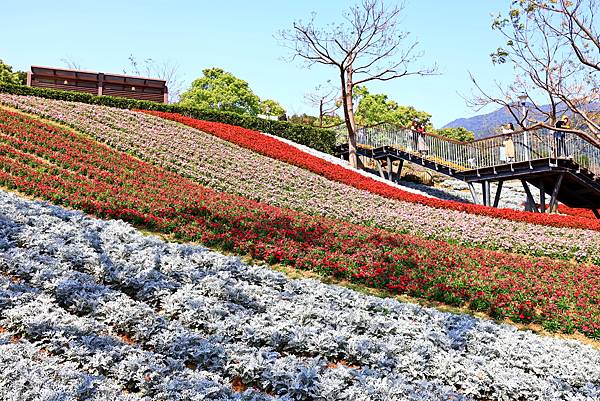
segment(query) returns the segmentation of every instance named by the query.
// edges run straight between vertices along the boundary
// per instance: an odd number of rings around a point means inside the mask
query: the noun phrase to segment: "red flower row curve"
[[[432,207],[463,211],[468,213],[550,226],[592,229],[600,231],[600,221],[594,221],[581,215],[571,216],[553,215],[494,208],[481,205],[468,204],[454,201],[436,199],[404,191],[317,157],[276,139],[256,131],[222,123],[210,122],[195,119],[178,114],[144,110],[136,110],[142,112],[178,122],[214,135],[269,157],[289,163],[321,175],[329,179],[333,180],[392,199],[421,204]]]

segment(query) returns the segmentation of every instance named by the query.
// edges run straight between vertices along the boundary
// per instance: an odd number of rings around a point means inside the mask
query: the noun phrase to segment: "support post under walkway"
[[[540,193],[540,210],[542,213],[546,213],[546,197],[544,183],[543,179],[540,179],[539,187]]]
[[[557,199],[560,189],[564,175],[565,174],[560,174],[558,179],[555,185],[550,202],[549,207],[549,213],[557,211],[558,207],[558,201]]]
[[[401,175],[403,168],[404,164],[404,160],[402,159],[400,159],[397,173],[397,181],[400,181],[401,177]]]
[[[528,184],[526,180],[522,179],[521,178],[521,182],[525,191],[527,196],[526,211],[528,211],[539,212],[538,208],[537,208],[535,200],[533,197]]]
[[[467,183],[473,199],[473,201],[475,204],[479,204],[479,200],[476,192],[473,183],[469,182]]]
[[[490,182],[491,181],[487,180],[482,182],[482,189],[483,205],[487,206],[491,206],[491,187]]]
[[[497,188],[493,205],[493,207],[497,208],[499,203],[500,198],[503,184],[503,182],[502,180],[498,182]]]
[[[375,159],[376,163],[378,167],[379,175],[380,173],[381,178],[385,179],[385,176],[382,167],[382,162],[379,160]]]

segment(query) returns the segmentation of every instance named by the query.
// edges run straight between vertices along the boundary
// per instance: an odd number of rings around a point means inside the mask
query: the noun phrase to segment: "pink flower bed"
[[[600,222],[591,221],[585,218],[524,212],[507,209],[500,209],[426,197],[421,195],[407,192],[349,170],[302,151],[297,148],[255,131],[226,124],[198,120],[173,113],[167,113],[143,110],[142,112],[173,120],[204,131],[209,132],[222,138],[260,153],[309,170],[333,180],[341,182],[359,189],[366,190],[379,195],[394,199],[423,204],[432,207],[463,211],[474,214],[496,217],[517,221],[523,221],[535,224],[563,227],[585,228],[600,231]]]

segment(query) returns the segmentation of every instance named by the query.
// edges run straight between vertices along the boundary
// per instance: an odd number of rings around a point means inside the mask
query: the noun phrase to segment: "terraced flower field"
[[[468,248],[343,222],[284,209],[209,189],[176,174],[148,164],[74,132],[50,126],[19,113],[0,111],[0,183],[6,187],[104,217],[122,219],[186,240],[195,240],[267,261],[333,275],[371,286],[452,304],[467,304],[473,309],[486,311],[496,317],[543,324],[548,330],[570,332],[578,331],[593,338],[600,337],[600,267],[544,258],[531,258],[513,254]]]
[[[353,291],[308,280],[290,280],[268,269],[246,265],[197,246],[172,244],[140,234],[124,222],[96,220],[55,206],[29,201],[0,190],[0,394],[0,399],[105,400],[367,400],[597,400],[600,396],[600,352],[576,342],[543,337],[468,316],[453,315],[392,300],[364,296]]]
[[[33,113],[46,116],[73,126],[118,149],[135,154],[146,160],[192,178],[209,187],[273,205],[369,226],[381,227],[389,230],[471,246],[581,261],[600,262],[600,232],[588,229],[546,226],[529,222],[509,220],[448,209],[431,207],[418,203],[391,199],[332,180],[307,170],[240,147],[217,137],[158,118],[129,111],[84,104],[18,96],[0,95],[0,101]],[[210,124],[205,127],[217,134],[221,133],[230,139],[247,134],[247,130],[229,132],[230,126]],[[596,224],[592,220],[578,217],[574,221],[591,225]]]

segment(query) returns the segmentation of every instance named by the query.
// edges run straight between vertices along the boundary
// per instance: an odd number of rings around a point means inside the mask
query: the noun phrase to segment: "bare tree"
[[[312,92],[305,94],[304,98],[307,104],[319,108],[319,127],[323,128],[324,124],[323,120],[326,115],[330,115],[341,107],[340,96],[340,89],[331,85],[329,80],[327,86],[319,85]]]
[[[408,33],[399,31],[399,19],[404,5],[385,6],[383,0],[362,0],[346,12],[342,23],[329,25],[322,29],[315,25],[315,13],[308,22],[296,21],[292,29],[280,31],[278,36],[284,45],[291,50],[291,60],[299,58],[305,61],[309,67],[318,64],[330,66],[337,69],[340,81],[342,102],[349,143],[349,159],[352,166],[356,168],[358,164],[356,149],[356,127],[354,115],[353,92],[355,86],[371,81],[387,81],[410,75],[428,75],[436,73],[437,67],[411,70],[409,66],[423,54],[416,52],[417,41],[404,46]]]
[[[515,81],[508,85],[497,84],[495,94],[484,91],[474,77],[471,77],[479,93],[470,103],[476,107],[494,103],[505,106],[518,122],[522,129],[531,130],[543,127],[552,128],[562,113],[570,113],[578,123],[569,129],[600,147],[600,121],[599,117],[600,83],[600,31],[595,21],[595,14],[600,11],[600,0],[552,0],[548,1],[528,0],[514,2],[506,17],[500,16],[493,22],[493,28],[501,32],[507,40],[506,46],[498,49],[491,55],[494,63],[511,63],[515,70]],[[520,92],[524,95],[530,111],[524,115],[519,110],[520,105],[511,99]]]
[[[178,101],[183,88],[183,82],[180,77],[179,69],[179,65],[170,61],[166,61],[158,62],[151,58],[148,58],[139,63],[133,55],[128,56],[129,63],[129,67],[122,70],[124,74],[134,74],[140,76],[144,76],[162,79],[165,81],[169,90],[169,102],[173,103]]]
[[[77,70],[82,70],[82,67],[81,63],[77,60],[70,56],[62,57],[60,61],[67,67],[67,68]]]

